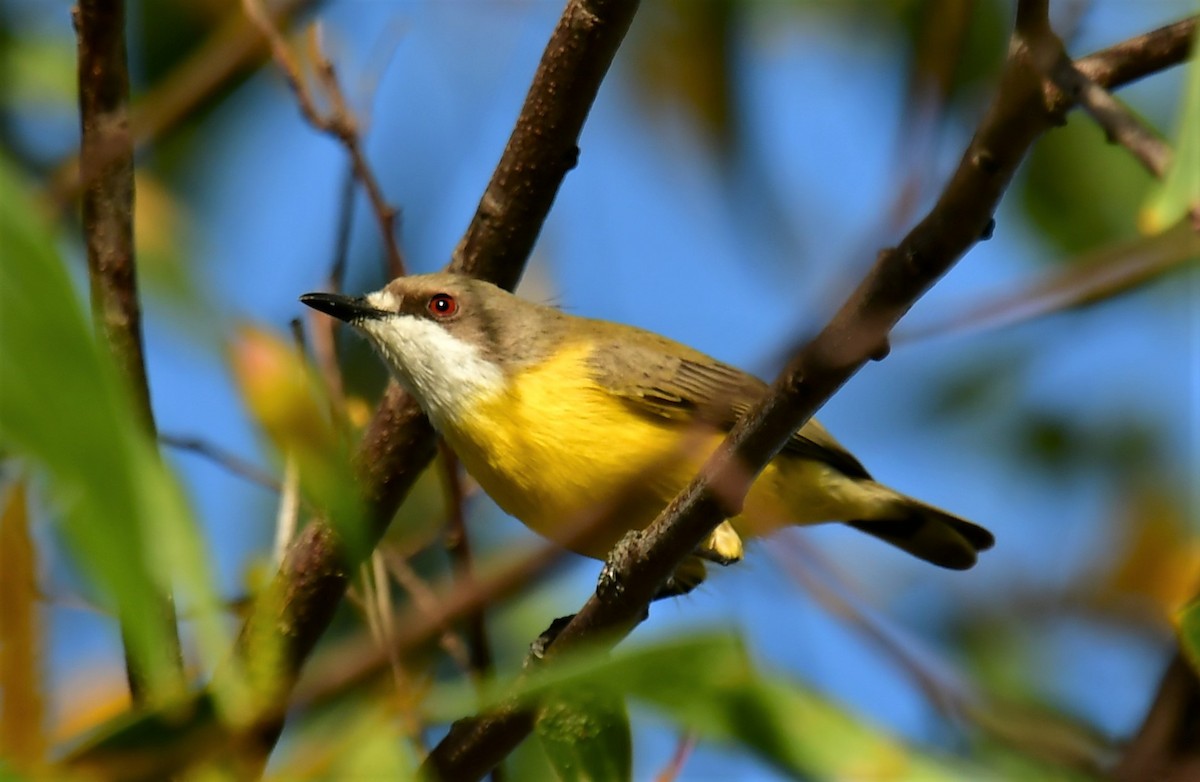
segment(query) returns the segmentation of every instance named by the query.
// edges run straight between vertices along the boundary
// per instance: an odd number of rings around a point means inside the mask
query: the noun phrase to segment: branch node
[[[886,335],[882,337],[881,342],[869,355],[870,360],[875,361],[881,361],[889,355],[891,350],[891,343]]]
[[[975,167],[988,176],[993,176],[1000,172],[1001,168],[998,161],[993,153],[985,149],[981,149],[976,151],[972,157],[971,162]]]
[[[994,217],[989,219],[981,232],[979,237],[980,241],[988,241],[993,238],[994,233],[996,226],[996,221]]]
[[[545,661],[547,651],[564,628],[575,618],[575,614],[555,618],[548,628],[539,635],[530,645],[530,650],[523,663],[523,669],[530,670]]]
[[[639,530],[631,530],[625,534],[611,550],[599,575],[597,583],[596,594],[603,602],[612,602],[618,600],[625,591],[623,579],[633,563],[639,562],[643,539],[643,532]]]

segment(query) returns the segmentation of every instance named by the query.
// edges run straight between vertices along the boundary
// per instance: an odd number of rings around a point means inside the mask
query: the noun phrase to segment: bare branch
[[[437,617],[440,621],[444,614],[434,589],[419,576],[404,557],[389,547],[385,546],[378,549],[384,553],[384,561],[391,576],[409,595],[417,609],[432,617]],[[470,651],[464,641],[453,629],[449,623],[444,623],[439,641],[442,648],[461,671],[468,674],[472,671]],[[389,651],[399,654],[399,647]]]
[[[1184,61],[1189,54],[1199,17],[1192,16],[1127,40],[1077,60],[1074,64],[1086,77],[1105,89],[1111,89],[1128,84]],[[1051,96],[1053,109],[1058,110],[1069,107],[1072,101],[1066,94],[1060,92]]]
[[[73,12],[78,48],[78,75],[81,128],[80,176],[85,185],[82,201],[83,226],[94,322],[132,396],[135,411],[147,433],[153,438],[155,426],[144,362],[133,231],[134,187],[133,145],[129,127],[129,89],[123,0],[82,0]],[[183,666],[172,596],[168,587],[158,598],[156,621],[164,626],[163,638],[171,645],[166,654],[182,682]],[[129,684],[135,704],[145,704],[147,680],[129,651],[127,617],[121,618]]]
[[[385,272],[389,278],[406,274],[402,252],[397,241],[395,227],[397,212],[387,201],[380,185],[364,154],[357,121],[350,110],[332,64],[320,49],[317,32],[313,30],[310,45],[318,80],[330,104],[329,112],[322,112],[305,84],[299,63],[259,0],[242,0],[244,11],[267,40],[274,59],[281,69],[304,117],[313,127],[332,136],[342,144],[349,155],[355,176],[364,186],[380,227],[386,251]]]
[[[997,93],[958,167],[933,209],[896,247],[882,251],[874,268],[823,330],[796,355],[772,386],[772,393],[744,415],[699,474],[644,533],[632,534],[611,554],[606,570],[619,588],[598,590],[546,650],[547,659],[586,643],[611,645],[632,629],[645,614],[650,600],[677,566],[721,520],[739,510],[710,490],[711,484],[727,485],[739,471],[759,472],[800,425],[869,359],[883,359],[888,349],[888,332],[913,303],[975,243],[991,231],[994,209],[1033,140],[1057,123],[1060,113],[1071,105],[1068,97],[1059,106],[1046,99],[1042,74],[1064,54],[1046,19],[1046,0],[1019,2],[1017,24]],[[428,758],[425,770],[440,779],[471,780],[481,777],[526,736],[533,722],[529,712],[509,705],[480,717],[459,721]],[[1177,50],[1180,59],[1186,55],[1186,44]]]
[[[453,267],[512,287],[517,280],[563,177],[574,163],[578,136],[589,109],[638,5],[636,0],[570,0],[549,42],[507,147],[456,256]],[[278,724],[271,717],[282,713],[278,698],[286,699],[301,665],[329,623],[347,586],[348,556],[325,523],[309,523],[293,545],[278,574],[242,630],[240,656],[253,659],[259,645],[282,651],[281,664],[266,695],[276,706],[265,710],[257,750],[264,759],[277,736]],[[414,481],[435,454],[434,432],[414,401],[394,383],[390,383],[358,450],[359,475],[374,526],[363,532],[365,541],[377,542]]]
[[[1104,129],[1110,141],[1123,145],[1155,177],[1161,179],[1168,169],[1172,153],[1168,145],[1107,91],[1088,78],[1074,63],[1064,59],[1057,64],[1049,74],[1055,85],[1076,99],[1081,107]]]
[[[201,438],[167,433],[161,433],[158,438],[159,442],[171,448],[194,453],[207,459],[233,474],[243,478],[273,492],[281,492],[280,481],[272,474],[235,454]]]

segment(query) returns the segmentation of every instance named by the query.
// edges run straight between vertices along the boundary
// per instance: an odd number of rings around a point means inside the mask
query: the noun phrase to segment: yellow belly
[[[602,559],[626,531],[644,528],[696,472],[724,435],[717,431],[696,429],[680,422],[641,415],[594,383],[585,364],[587,349],[582,345],[568,348],[553,359],[521,374],[501,393],[479,400],[454,420],[438,421],[441,431],[473,477],[499,506],[535,531],[582,554]],[[817,462],[781,457],[768,465],[751,490],[741,515],[730,521],[742,535],[760,535],[782,525],[840,518],[835,473]],[[599,518],[600,524],[591,523],[591,534],[580,539],[574,532]]]

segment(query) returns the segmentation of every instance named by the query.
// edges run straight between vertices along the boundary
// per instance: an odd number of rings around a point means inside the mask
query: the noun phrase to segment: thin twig
[[[1059,88],[1076,98],[1079,104],[1105,131],[1110,141],[1121,144],[1156,178],[1161,179],[1168,170],[1172,155],[1170,147],[1110,93],[1090,79],[1071,61],[1064,57],[1051,69],[1049,76]]]
[[[160,432],[158,439],[160,443],[174,449],[191,452],[204,458],[233,474],[273,492],[280,492],[282,487],[279,480],[266,470],[233,453],[202,438]]]
[[[232,12],[198,47],[132,103],[130,114],[130,130],[135,148],[164,137],[216,96],[234,79],[270,54],[261,36],[241,11]],[[72,156],[56,166],[46,193],[46,199],[59,213],[69,207],[83,185],[78,156]],[[271,15],[279,25],[316,4],[318,0],[279,0],[271,4]],[[119,149],[111,149],[107,155],[119,154]]]
[[[152,439],[156,432],[144,362],[133,231],[134,199],[134,163],[128,111],[129,89],[123,0],[82,0],[72,13],[77,33],[79,99],[81,127],[80,178],[85,184],[82,201],[83,230],[86,245],[93,320],[129,391],[141,424]],[[180,681],[184,680],[182,655],[171,588],[165,585],[156,597],[155,617],[120,618],[127,674],[134,704],[144,705],[148,696],[146,675],[130,652],[130,621],[161,624],[161,638],[168,644],[164,657]]]
[[[1186,218],[1175,226],[1152,236],[1139,238],[1131,242],[1090,252],[1061,265],[1033,283],[1009,292],[990,295],[950,313],[928,325],[917,325],[899,330],[893,340],[894,345],[909,344],[925,339],[1009,327],[1104,300],[1151,281],[1200,257],[1200,237]]]
[[[464,490],[462,484],[458,459],[444,441],[439,441],[440,462],[444,494],[447,505],[447,523],[444,540],[444,545],[450,560],[455,577],[470,584],[474,578],[471,548],[466,527],[464,508]],[[469,671],[473,679],[478,683],[489,677],[493,670],[493,658],[487,633],[485,616],[482,610],[468,615],[464,621],[466,638],[469,650]]]
[[[1102,742],[1080,730],[1066,730],[1062,724],[1022,706],[1006,706],[993,702],[965,683],[953,672],[943,673],[926,664],[867,611],[843,574],[797,535],[787,535],[777,542],[793,556],[775,555],[783,570],[831,614],[844,620],[902,670],[940,714],[949,720],[970,722],[996,740],[1036,757],[1089,774],[1101,772],[1106,747]]]
[[[363,153],[357,120],[349,109],[332,63],[321,51],[316,30],[310,36],[311,52],[318,80],[330,105],[328,112],[322,112],[305,84],[300,66],[290,47],[263,8],[260,0],[242,0],[244,11],[267,40],[274,59],[281,69],[303,115],[310,125],[340,141],[349,155],[355,175],[364,186],[380,227],[386,251],[385,272],[389,278],[405,275],[405,263],[397,240],[395,227],[397,212],[387,201],[375,175]]]
[[[689,732],[681,735],[677,742],[676,747],[668,764],[655,778],[655,782],[675,782],[679,777],[687,761],[697,745],[697,739],[694,733]]]
[[[357,589],[361,594],[361,599],[354,600],[365,619],[373,644],[386,655],[392,679],[392,690],[401,714],[405,734],[415,750],[422,755],[427,752],[423,739],[424,725],[419,713],[417,695],[421,688],[415,686],[416,679],[404,666],[395,644],[396,629],[391,599],[391,586],[382,552],[376,550],[369,559],[361,564]],[[356,591],[352,588],[349,594],[353,600]]]
[[[453,629],[449,623],[440,621],[444,613],[439,603],[439,599],[433,588],[423,580],[409,564],[407,560],[392,548],[386,547],[381,550],[386,567],[399,586],[409,594],[415,607],[429,617],[437,617],[442,628],[438,640],[443,649],[460,670],[469,673],[472,669],[470,652],[463,640]],[[399,646],[394,646],[388,651],[399,655]]]

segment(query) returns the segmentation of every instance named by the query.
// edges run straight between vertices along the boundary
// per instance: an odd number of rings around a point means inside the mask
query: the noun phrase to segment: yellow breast
[[[551,359],[511,378],[503,390],[477,399],[452,420],[438,422],[442,433],[473,477],[499,506],[535,531],[588,556],[603,558],[627,530],[644,528],[695,473],[723,437],[721,432],[699,430],[680,422],[640,414],[594,382],[587,365],[588,345],[568,344]],[[769,464],[747,498],[744,513],[732,521],[742,534],[761,534],[782,525],[831,518],[817,502],[813,518],[797,518],[792,487],[819,484],[821,476],[800,474],[822,469],[815,463],[789,459]],[[608,521],[585,540],[569,539],[574,528],[601,513]]]
[[[474,478],[503,509],[547,537],[561,541],[574,521],[637,484],[635,494],[660,495],[676,482],[661,473],[662,464],[677,447],[678,429],[666,421],[660,423],[636,414],[614,396],[603,391],[589,376],[586,344],[566,345],[555,357],[510,379],[504,390],[470,404],[456,420],[441,422],[441,431]],[[658,509],[648,495],[648,509],[626,508],[637,515],[584,548],[593,556],[602,556],[623,531],[647,524]],[[652,465],[660,466],[660,474],[647,481],[645,471]]]

